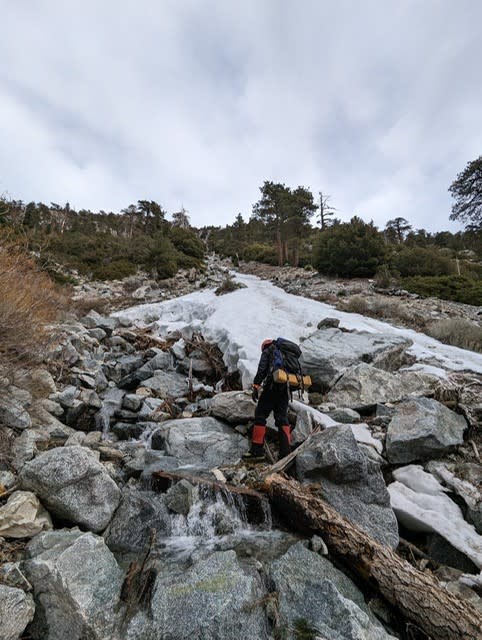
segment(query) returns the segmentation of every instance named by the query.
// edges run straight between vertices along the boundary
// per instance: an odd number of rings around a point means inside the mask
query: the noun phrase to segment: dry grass
[[[478,352],[482,352],[482,326],[463,318],[450,318],[444,320],[438,321],[432,324],[428,327],[427,332],[430,336],[444,343]]]
[[[383,297],[356,295],[337,303],[337,307],[341,310],[379,319],[396,322],[411,327],[420,329],[424,327],[424,321],[415,314],[413,310],[399,301]]]
[[[0,241],[0,355],[1,365],[6,371],[10,371],[16,366],[34,363],[44,355],[52,339],[49,324],[58,319],[67,308],[68,299],[59,286],[54,283],[45,272],[42,272],[22,245],[5,235]]]
[[[97,296],[87,296],[89,297],[78,298],[72,302],[72,310],[78,317],[82,317],[88,314],[92,309],[101,315],[108,315],[111,310],[111,301],[105,297]]]

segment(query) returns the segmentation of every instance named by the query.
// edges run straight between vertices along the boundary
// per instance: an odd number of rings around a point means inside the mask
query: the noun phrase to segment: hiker
[[[279,446],[279,455],[281,459],[291,452],[291,430],[287,417],[289,398],[289,384],[275,384],[273,377],[273,359],[276,346],[273,340],[269,339],[262,342],[261,349],[261,355],[257,371],[252,386],[252,398],[257,403],[250,450],[242,457],[246,460],[257,462],[264,461],[264,444],[266,432],[266,421],[271,411],[273,411],[276,426],[278,430]]]

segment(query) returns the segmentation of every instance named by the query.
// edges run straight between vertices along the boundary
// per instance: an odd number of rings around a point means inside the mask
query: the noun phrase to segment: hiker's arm
[[[262,353],[259,363],[257,372],[253,381],[253,385],[260,385],[264,379],[265,379],[269,372],[269,366],[270,362],[269,355],[269,349],[265,349]]]

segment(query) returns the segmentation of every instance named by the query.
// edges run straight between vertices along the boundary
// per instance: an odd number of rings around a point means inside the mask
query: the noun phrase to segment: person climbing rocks
[[[280,459],[291,452],[291,430],[287,417],[289,398],[289,386],[285,384],[276,384],[273,379],[273,360],[275,345],[274,340],[268,339],[261,344],[261,354],[257,371],[252,384],[252,398],[257,404],[255,411],[255,417],[250,449],[243,457],[246,461],[261,462],[265,460],[264,449],[264,444],[266,432],[266,422],[269,414],[273,411],[276,426],[278,430],[279,450]]]

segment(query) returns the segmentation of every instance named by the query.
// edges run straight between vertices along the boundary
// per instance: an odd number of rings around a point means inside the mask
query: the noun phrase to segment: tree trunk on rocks
[[[204,478],[176,472],[160,471],[156,471],[152,473],[152,488],[156,491],[166,491],[173,482],[177,482],[184,479],[194,485],[203,487],[209,490],[223,492],[241,500],[244,506],[248,522],[252,524],[259,524],[264,522],[266,517],[266,511],[263,505],[267,505],[266,498],[263,494],[249,488],[230,485],[226,483],[209,480]]]
[[[471,605],[462,601],[439,585],[435,578],[414,568],[390,549],[373,540],[368,534],[341,516],[330,506],[308,488],[293,480],[289,480],[278,474],[271,474],[265,478],[263,487],[270,497],[272,503],[298,529],[322,536],[331,554],[340,559],[363,579],[379,590],[381,595],[434,640],[453,640],[458,637],[467,640],[482,640],[482,624],[479,612]]]

